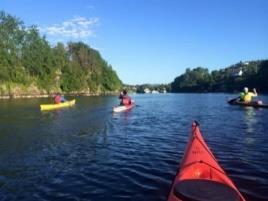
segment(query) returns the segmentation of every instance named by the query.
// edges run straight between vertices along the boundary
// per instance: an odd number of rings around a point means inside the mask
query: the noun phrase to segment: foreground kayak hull
[[[169,194],[168,201],[189,201],[187,200],[196,201],[246,201],[231,180],[220,166],[215,158],[213,154],[205,142],[200,132],[198,124],[194,121],[192,128],[192,133],[189,140],[182,160],[180,165],[180,169],[176,175],[174,180]]]
[[[233,100],[227,102],[232,105],[238,105],[246,107],[262,108],[268,108],[268,105],[266,104],[259,104],[256,102],[252,102],[248,103],[237,101],[231,101]]]
[[[131,105],[121,106],[117,106],[113,108],[113,112],[117,113],[127,111],[131,109],[136,105],[132,104]]]
[[[75,98],[74,100],[63,102],[65,103],[53,104],[44,104],[40,105],[40,108],[42,111],[47,110],[52,110],[60,108],[69,107],[74,105],[75,103]]]

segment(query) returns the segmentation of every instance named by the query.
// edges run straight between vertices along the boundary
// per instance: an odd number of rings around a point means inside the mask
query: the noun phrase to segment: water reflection
[[[113,112],[112,115],[113,118],[116,119],[120,119],[122,120],[123,118],[124,122],[124,123],[128,124],[129,120],[133,114],[132,115],[132,110],[130,110],[126,111],[117,113]]]
[[[6,200],[113,200],[119,201],[132,200],[154,200],[165,201],[169,192],[169,188],[175,174],[187,142],[191,122],[195,119],[200,122],[206,138],[230,176],[247,199],[253,201],[264,201],[267,194],[268,180],[262,175],[267,175],[267,164],[268,145],[267,130],[268,110],[223,105],[225,94],[169,94],[160,96],[140,95],[135,95],[135,100],[140,106],[126,112],[118,113],[112,113],[112,107],[118,104],[118,97],[78,97],[75,107],[46,112],[40,112],[39,104],[50,101],[45,99],[3,101],[4,107],[0,107],[0,173],[1,182],[6,184],[0,186],[0,197]],[[222,127],[223,123],[227,126]]]
[[[257,121],[256,116],[256,109],[252,107],[247,107],[243,108],[245,109],[245,116],[244,114],[246,127],[246,132],[251,133],[255,132],[254,131],[254,128]]]
[[[256,109],[252,107],[245,107],[244,121],[246,126],[245,131],[245,143],[249,145],[252,144],[254,144],[254,137],[255,127],[257,122],[256,117]]]

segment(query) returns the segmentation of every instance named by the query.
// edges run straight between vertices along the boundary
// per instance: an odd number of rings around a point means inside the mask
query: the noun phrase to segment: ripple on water
[[[1,115],[0,120],[0,194],[1,200],[99,200],[106,201],[137,200],[141,201],[156,200],[162,201],[166,200],[171,183],[175,175],[187,143],[192,121],[198,119],[205,139],[221,165],[248,200],[253,201],[262,201],[267,200],[268,184],[268,162],[267,158],[268,150],[267,126],[268,110],[255,110],[232,106],[225,104],[226,94],[163,94],[158,95],[137,95],[133,98],[140,106],[134,108],[130,111],[113,115],[110,108],[117,104],[117,97],[78,97],[76,107],[48,112],[39,112],[39,105],[45,99],[36,99],[33,105],[29,105],[24,108],[22,106],[28,104],[23,100],[19,100],[19,104],[13,101],[0,108]],[[268,101],[268,97],[262,97],[263,99]]]

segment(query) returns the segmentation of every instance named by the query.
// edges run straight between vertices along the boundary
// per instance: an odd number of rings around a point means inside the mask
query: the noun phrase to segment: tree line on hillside
[[[98,51],[93,49],[83,42],[70,42],[66,45],[58,43],[54,46],[50,45],[44,36],[41,36],[36,26],[26,27],[21,20],[8,14],[0,10],[0,85],[5,84],[9,85],[17,83],[26,87],[31,85],[35,85],[39,88],[49,93],[53,91],[72,92],[81,92],[86,91],[90,93],[96,93],[108,91],[115,91],[121,88],[122,84],[116,73],[108,63],[103,59]]]
[[[174,92],[235,92],[241,90],[246,86],[251,88],[255,88],[262,92],[268,92],[268,60],[258,60],[260,61],[240,62],[227,68],[218,70],[213,70],[211,73],[207,68],[199,67],[195,68],[191,70],[190,68],[186,69],[185,73],[175,78],[175,79],[171,84],[171,91]]]

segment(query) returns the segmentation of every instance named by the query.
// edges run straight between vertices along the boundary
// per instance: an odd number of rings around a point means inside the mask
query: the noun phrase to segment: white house
[[[144,93],[151,93],[150,89],[146,88],[144,89]]]
[[[239,77],[243,75],[243,71],[242,67],[237,67],[235,68],[236,67],[232,68],[232,76],[235,77]]]

